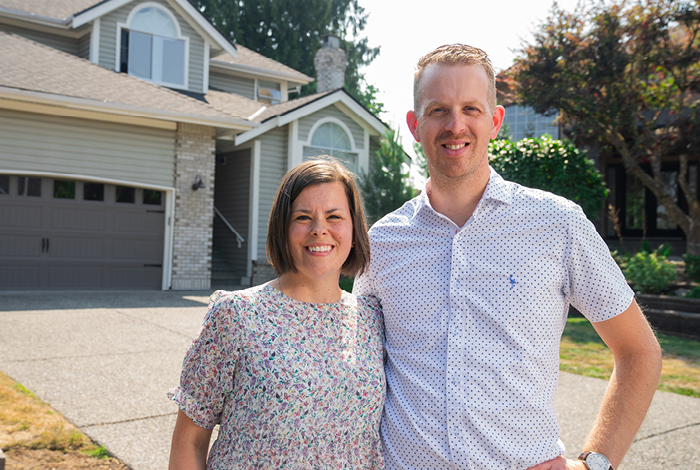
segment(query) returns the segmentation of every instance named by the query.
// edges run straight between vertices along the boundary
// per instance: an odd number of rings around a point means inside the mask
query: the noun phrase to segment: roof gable
[[[284,79],[298,83],[307,84],[315,79],[300,72],[277,61],[264,56],[239,44],[236,44],[238,55],[234,57],[228,53],[224,52],[216,56],[211,59],[211,64],[218,67],[231,70],[246,72],[257,75],[263,74],[276,78]]]
[[[60,106],[70,103],[116,113],[142,114],[181,122],[206,121],[212,125],[227,128],[249,128],[256,125],[245,121],[245,117],[230,111],[222,111],[216,107],[172,90],[149,83],[133,77],[106,69],[91,62],[34,42],[16,35],[0,32],[0,63],[6,65],[0,68],[0,96],[5,95],[21,99],[29,97],[55,103]]]

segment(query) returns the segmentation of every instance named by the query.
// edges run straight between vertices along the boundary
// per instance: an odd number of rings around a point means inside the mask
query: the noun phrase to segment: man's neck
[[[458,181],[443,181],[438,178],[431,178],[428,182],[426,189],[432,208],[447,217],[459,227],[463,227],[471,217],[479,202],[488,184],[490,177],[490,170],[471,178]]]

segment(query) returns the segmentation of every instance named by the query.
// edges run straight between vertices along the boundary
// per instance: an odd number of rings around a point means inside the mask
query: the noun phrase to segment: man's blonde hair
[[[420,115],[420,83],[424,70],[430,65],[434,63],[446,65],[478,65],[484,68],[487,75],[488,82],[488,104],[492,113],[495,109],[497,104],[496,95],[495,73],[487,54],[482,50],[478,48],[462,44],[451,44],[441,46],[422,57],[417,64],[417,70],[414,75],[414,85],[413,89],[414,103],[414,112]]]

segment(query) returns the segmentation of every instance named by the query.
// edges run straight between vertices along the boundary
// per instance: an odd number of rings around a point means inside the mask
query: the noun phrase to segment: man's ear
[[[491,132],[490,139],[494,139],[497,137],[504,120],[505,111],[504,107],[499,105],[495,109],[493,115],[493,127]]]
[[[406,118],[407,123],[408,127],[416,142],[421,142],[419,134],[417,128],[418,121],[414,111],[408,111]]]

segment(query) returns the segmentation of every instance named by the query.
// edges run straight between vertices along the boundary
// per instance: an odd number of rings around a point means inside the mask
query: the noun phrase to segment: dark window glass
[[[161,201],[162,193],[161,191],[145,189],[143,191],[143,203],[150,205],[161,205]]]
[[[0,175],[0,195],[8,195],[9,193],[9,185],[10,179],[9,175]]]
[[[98,183],[90,183],[86,182],[84,185],[83,195],[83,199],[87,201],[104,201],[104,184]]]
[[[54,191],[53,198],[71,199],[75,199],[75,181],[61,180],[54,180]]]
[[[18,195],[22,196],[41,197],[41,178],[25,177],[20,176],[18,179]]]
[[[131,187],[123,186],[116,186],[116,202],[125,203],[135,203],[135,188]]]
[[[121,40],[120,63],[120,72],[124,73],[128,73],[128,66],[129,54],[128,55],[129,48],[129,30],[121,30]]]

